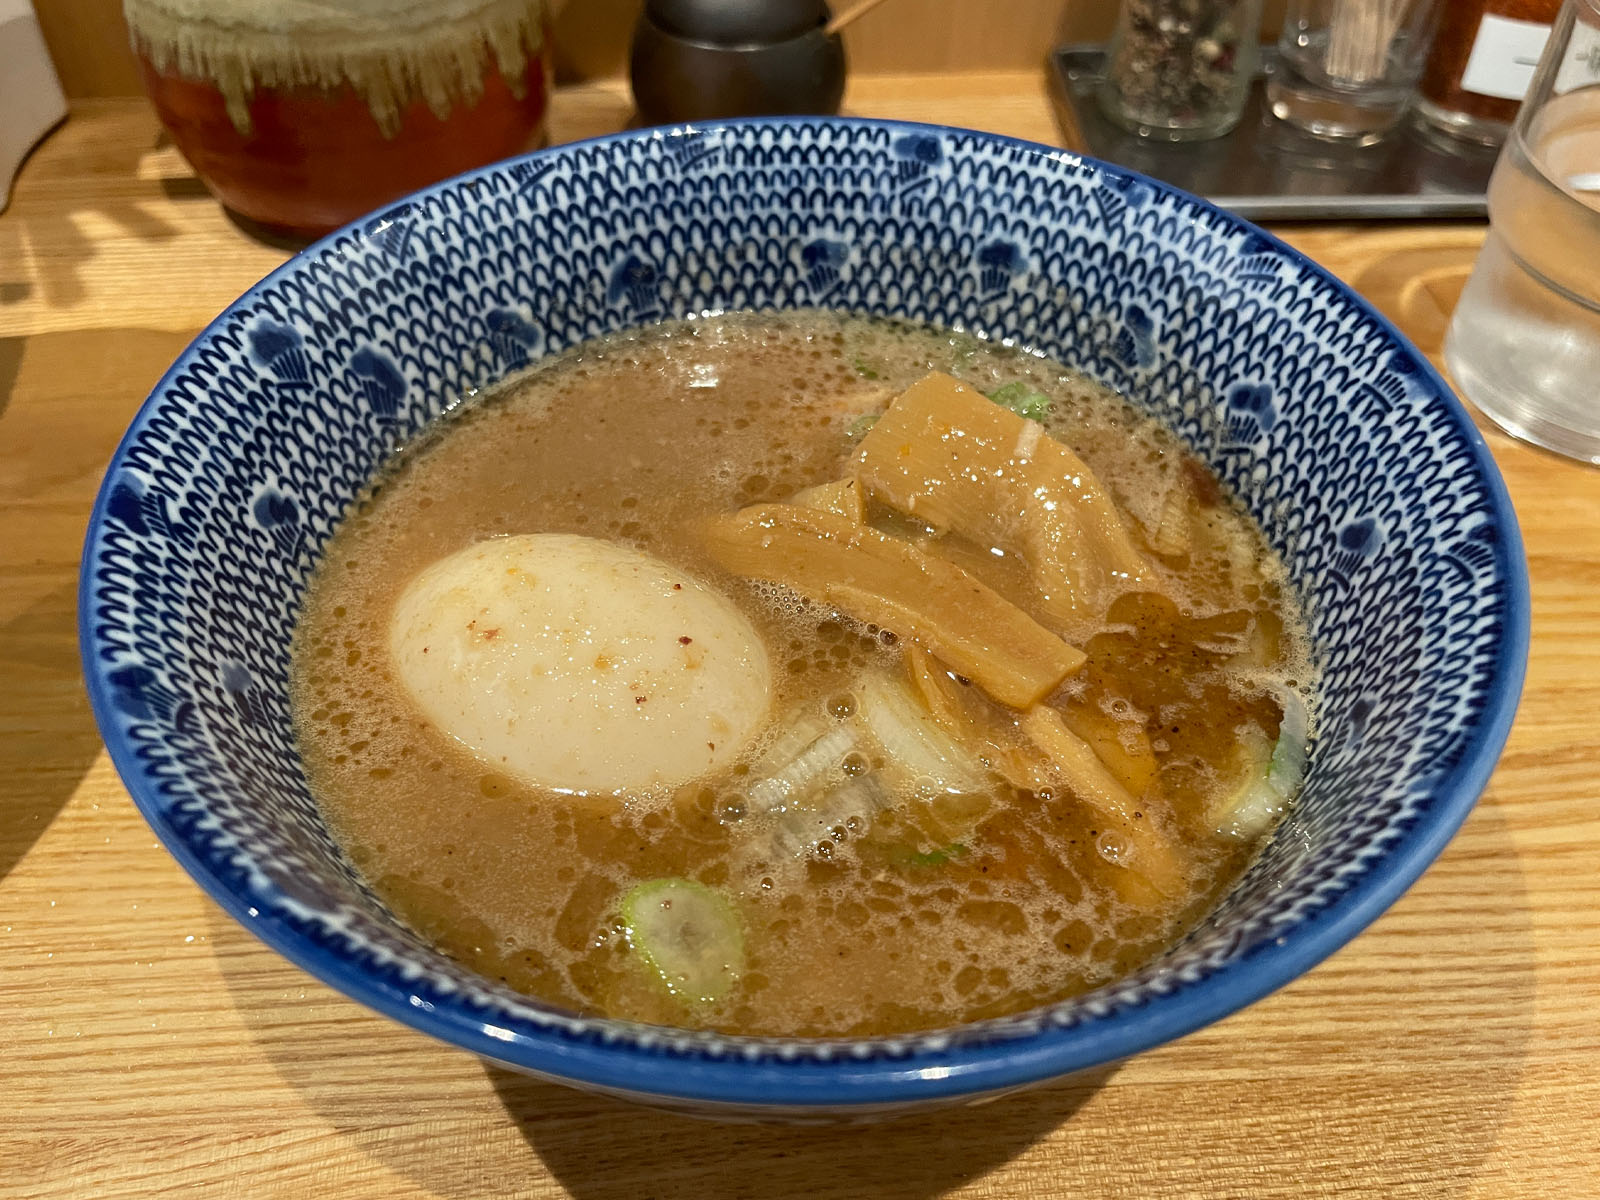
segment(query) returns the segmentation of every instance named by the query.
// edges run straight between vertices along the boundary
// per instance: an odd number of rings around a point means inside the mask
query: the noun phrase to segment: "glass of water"
[[[1373,142],[1398,123],[1417,85],[1432,37],[1441,0],[1288,0],[1279,41],[1280,67],[1267,81],[1268,100],[1273,115],[1318,137],[1361,144]]]
[[[1480,411],[1511,433],[1568,456],[1600,464],[1600,0],[1565,0],[1523,107],[1498,160],[1489,188],[1490,231],[1454,314],[1445,345],[1445,360],[1461,391]]]

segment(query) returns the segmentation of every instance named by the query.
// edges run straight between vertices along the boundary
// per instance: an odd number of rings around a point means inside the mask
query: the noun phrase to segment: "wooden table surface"
[[[246,237],[221,214],[138,101],[86,101],[27,165],[0,228],[0,1196],[222,1196],[694,1198],[1169,1197],[1600,1197],[1600,627],[1600,474],[1489,433],[1523,524],[1532,576],[1534,646],[1522,709],[1504,759],[1466,827],[1421,881],[1366,934],[1305,977],[1243,1013],[1080,1084],[861,1131],[713,1127],[506,1075],[364,1010],[285,963],[221,913],[153,840],[103,753],[81,688],[74,629],[76,566],[89,504],[118,436],[163,369],[207,319],[285,256]],[[1447,319],[1484,234],[1479,224],[1288,225],[1278,232],[1368,296],[1436,360]],[[850,111],[936,120],[1059,142],[1042,79],[1020,75],[864,78],[846,100]],[[611,84],[560,94],[551,122],[557,140],[618,128],[628,117],[626,94]]]

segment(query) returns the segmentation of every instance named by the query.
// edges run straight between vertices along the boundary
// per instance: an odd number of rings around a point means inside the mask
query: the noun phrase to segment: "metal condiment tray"
[[[1060,47],[1051,56],[1062,120],[1072,148],[1144,173],[1204,197],[1246,218],[1260,220],[1320,220],[1485,217],[1486,190],[1497,152],[1426,131],[1408,118],[1377,144],[1365,147],[1328,142],[1303,133],[1271,116],[1264,80],[1280,64],[1276,48],[1264,47],[1242,119],[1232,132],[1214,140],[1174,143],[1140,138],[1111,124],[1101,112],[1093,94],[1102,76],[1104,48],[1098,45]]]

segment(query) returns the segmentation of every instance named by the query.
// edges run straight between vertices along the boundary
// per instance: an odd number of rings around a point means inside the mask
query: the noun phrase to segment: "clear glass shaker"
[[[1437,38],[1423,74],[1416,104],[1416,114],[1432,128],[1471,141],[1494,145],[1503,142],[1518,111],[1561,6],[1560,0],[1453,0],[1444,7]]]
[[[1123,0],[1115,33],[1108,50],[1105,75],[1098,92],[1099,105],[1112,122],[1141,136],[1169,141],[1200,140],[1221,136],[1238,124],[1257,64],[1257,36],[1263,0]]]

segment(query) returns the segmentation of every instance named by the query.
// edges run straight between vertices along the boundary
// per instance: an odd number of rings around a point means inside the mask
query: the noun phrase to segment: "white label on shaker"
[[[1462,89],[1482,95],[1519,101],[1525,96],[1550,33],[1549,25],[1485,14],[1482,18],[1474,44],[1461,79]]]

